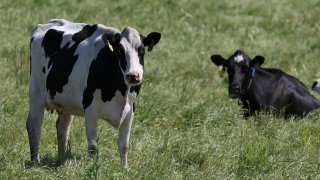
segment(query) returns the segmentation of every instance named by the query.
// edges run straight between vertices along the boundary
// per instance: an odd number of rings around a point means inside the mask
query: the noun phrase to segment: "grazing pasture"
[[[49,179],[202,179],[243,179],[247,178],[282,179],[320,179],[320,111],[315,111],[303,118],[281,119],[262,113],[244,120],[236,100],[229,99],[227,88],[227,74],[219,72],[217,67],[211,63],[210,56],[216,53],[231,55],[235,50],[240,48],[251,54],[259,54],[264,56],[266,60],[262,66],[280,68],[287,73],[298,77],[310,89],[313,81],[320,78],[320,23],[319,18],[320,2],[316,0],[296,1],[285,0],[257,1],[252,0],[224,1],[173,0],[155,1],[140,0],[126,1],[97,0],[93,1],[71,0],[67,1],[57,0],[48,2],[43,0],[0,0],[0,173],[0,179],[40,178]],[[46,112],[40,142],[41,164],[33,164],[30,160],[27,132],[25,126],[28,110],[29,48],[29,35],[33,27],[39,23],[45,23],[52,18],[63,18],[74,22],[97,23],[115,27],[121,30],[128,26],[134,27],[144,34],[154,31],[162,33],[162,39],[152,53],[146,53],[145,58],[144,80],[140,94],[137,100],[135,118],[132,127],[128,160],[130,168],[128,172],[124,171],[119,163],[117,144],[118,131],[101,119],[98,124],[98,153],[92,160],[88,156],[83,117],[75,117],[71,127],[70,142],[72,152],[64,163],[57,162],[57,145],[55,124],[56,113]],[[318,94],[311,92],[319,99]]]

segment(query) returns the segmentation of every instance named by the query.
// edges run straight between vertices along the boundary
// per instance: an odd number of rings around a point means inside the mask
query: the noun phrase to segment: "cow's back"
[[[267,109],[279,113],[284,113],[285,117],[288,115],[303,115],[315,109],[320,107],[320,101],[315,98],[309,91],[303,83],[297,78],[293,76],[286,73],[279,69],[267,68],[260,68],[256,70],[256,76],[254,77],[254,81],[252,81],[252,87],[245,97],[249,99],[249,104],[255,104],[254,107],[250,107],[250,109]]]
[[[54,19],[45,24],[40,24],[35,27],[31,34],[31,42],[30,46],[31,50],[31,71],[29,88],[31,89],[30,93],[33,93],[32,89],[36,89],[34,92],[39,93],[39,98],[42,98],[46,107],[50,109],[55,109],[67,112],[71,114],[79,115],[83,115],[83,105],[82,107],[83,92],[87,84],[87,80],[90,66],[92,61],[96,58],[97,54],[106,46],[101,36],[108,33],[112,34],[117,33],[120,31],[111,27],[106,27],[102,25],[89,25],[82,23],[74,23],[60,19]]]

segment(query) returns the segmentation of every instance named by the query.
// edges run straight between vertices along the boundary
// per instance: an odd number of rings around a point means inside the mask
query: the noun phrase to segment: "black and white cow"
[[[145,47],[150,51],[160,40],[161,34],[157,32],[153,32],[145,37],[136,30],[130,27],[125,28],[122,32],[115,28],[105,26],[100,24],[90,25],[82,23],[75,23],[60,19],[54,19],[45,24],[40,24],[35,27],[31,34],[31,41],[30,43],[31,53],[29,91],[29,112],[26,126],[28,133],[32,161],[39,161],[38,149],[44,113],[44,109],[55,110],[58,112],[58,118],[56,124],[58,144],[58,150],[59,158],[63,158],[68,149],[68,136],[73,114],[74,115],[84,116],[89,153],[94,154],[97,148],[97,120],[102,119],[106,120],[113,126],[119,129],[118,147],[122,164],[127,168],[127,155],[131,125],[134,115],[134,102],[140,90],[141,83],[143,79],[143,71]]]
[[[253,114],[257,111],[263,110],[274,113],[276,115],[282,115],[287,118],[290,115],[297,115],[301,116],[315,109],[320,107],[320,101],[310,94],[305,85],[296,78],[283,72],[281,69],[263,68],[259,66],[264,63],[264,57],[260,56],[257,56],[252,59],[242,50],[237,50],[233,55],[226,60],[220,55],[212,55],[211,59],[214,64],[220,66],[224,69],[226,68],[228,73],[229,91],[229,98],[239,98],[239,103],[242,107],[244,111],[244,117],[247,117]]]

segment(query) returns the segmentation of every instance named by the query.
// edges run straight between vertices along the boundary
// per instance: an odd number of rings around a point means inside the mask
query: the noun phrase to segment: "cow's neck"
[[[251,102],[252,103],[256,103],[256,99],[255,95],[256,93],[254,89],[255,88],[258,81],[255,80],[258,79],[260,70],[252,67],[250,70],[250,74],[248,75],[249,77],[245,86],[245,91],[241,98],[239,99],[246,100],[247,100]]]

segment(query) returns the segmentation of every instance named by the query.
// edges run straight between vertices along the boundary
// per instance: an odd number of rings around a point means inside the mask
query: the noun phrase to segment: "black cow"
[[[227,68],[229,87],[229,98],[239,98],[239,103],[242,107],[244,111],[244,117],[248,117],[258,111],[264,110],[267,112],[271,112],[278,116],[283,116],[286,118],[291,115],[296,115],[301,116],[306,114],[315,109],[320,108],[320,101],[310,94],[305,85],[296,78],[283,72],[282,70],[273,68],[263,68],[259,66],[264,63],[264,57],[260,56],[257,56],[252,59],[242,50],[237,50],[231,57],[226,60],[220,55],[212,55],[211,58],[212,62],[223,69]]]

